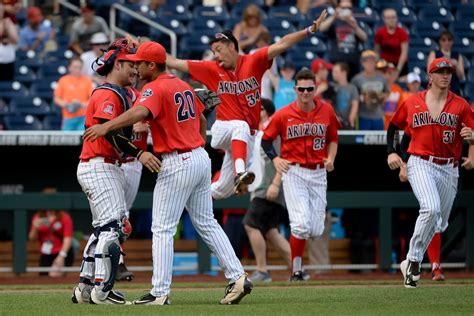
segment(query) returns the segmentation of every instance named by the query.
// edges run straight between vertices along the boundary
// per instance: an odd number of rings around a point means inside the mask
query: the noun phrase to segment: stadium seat
[[[303,40],[296,45],[296,49],[303,51],[312,51],[313,53],[322,54],[326,53],[328,49],[327,46],[324,41],[319,38],[315,36],[311,36],[313,37],[308,37]]]
[[[463,10],[465,7],[470,6],[474,6],[474,0],[450,0],[449,2],[452,9],[459,10]]]
[[[454,22],[454,17],[452,13],[450,12],[448,8],[444,7],[435,8],[427,7],[423,7],[418,13],[418,17],[421,21],[430,22],[436,22],[441,23],[445,25],[449,25],[450,23]]]
[[[38,54],[31,50],[29,51],[16,50],[16,64],[23,65],[27,66],[28,67],[36,69],[41,66],[42,62],[43,61],[39,58]]]
[[[236,24],[238,24],[241,20],[241,18],[237,18],[231,17],[230,19],[224,22],[223,26],[224,30],[233,30]],[[266,21],[262,21],[262,24],[266,25]]]
[[[24,97],[28,96],[28,90],[24,85],[17,81],[9,82],[11,81],[4,81],[0,82],[0,98],[3,98],[8,103],[11,99],[20,97]]]
[[[189,30],[198,31],[207,31],[215,33],[222,32],[223,30],[221,24],[220,24],[214,20],[210,19],[203,19],[195,18],[195,19],[190,22],[189,21],[188,28]]]
[[[295,32],[296,30],[295,26],[291,23],[291,21],[284,19],[269,19],[265,21],[265,25],[268,29],[271,34],[275,33],[273,32],[278,32],[283,31],[287,33]]]
[[[158,13],[158,16],[161,17],[173,18],[183,22],[187,22],[193,19],[193,16],[188,6],[181,4],[166,4],[162,6],[161,6]]]
[[[50,115],[45,116],[45,117],[43,120],[43,130],[61,130],[62,118],[60,111],[59,113],[55,113]]]
[[[406,2],[407,6],[411,7],[417,11],[418,11],[425,8],[435,9],[441,7],[443,7],[450,8],[449,3],[448,1],[438,0],[406,0]]]
[[[403,0],[372,0],[372,8],[376,10],[379,10],[381,14],[382,12],[382,10],[386,8],[395,8],[403,6],[405,6],[405,1]]]
[[[38,76],[41,78],[48,77],[53,78],[51,77],[57,78],[54,80],[58,80],[61,76],[67,74],[67,61],[56,61],[54,62],[46,63],[40,68],[38,72]]]
[[[71,50],[67,49],[68,50],[63,50],[57,49],[59,50],[48,52],[45,57],[45,62],[49,62],[62,61],[68,60],[74,56],[74,54]]]
[[[33,82],[31,86],[31,95],[42,99],[49,103],[51,103],[53,99],[54,94],[54,90],[57,84],[57,82],[55,81],[43,80],[38,80],[34,82]]]
[[[424,21],[420,20],[415,24],[412,25],[410,29],[410,36],[427,37],[434,38],[438,38],[439,34],[446,29],[445,28],[441,23],[440,23],[436,21]]]
[[[28,86],[36,79],[36,75],[29,66],[15,64],[15,69],[14,80],[19,82]]]
[[[195,20],[199,20],[203,19],[208,20],[212,20],[219,23],[223,24],[226,20],[230,18],[229,12],[227,11],[226,7],[222,6],[196,6],[193,11],[193,15]]]
[[[474,5],[466,5],[464,6],[456,12],[455,17],[457,21],[474,21]]]
[[[471,102],[474,102],[474,82],[468,82],[465,86],[463,92],[463,96]]]
[[[38,97],[29,96],[27,97],[19,97],[11,100],[10,105],[10,110],[15,113],[18,114],[45,115],[50,113],[50,107],[45,101]]]
[[[194,32],[196,33],[189,34],[181,39],[180,44],[180,50],[181,58],[197,59],[201,59],[204,51],[210,49],[209,42],[210,44],[210,40],[214,34],[213,32]]]
[[[42,125],[41,121],[37,118],[31,115],[7,115],[4,119],[5,127],[9,130],[40,130],[42,129]]]
[[[184,24],[182,21],[172,18],[166,17],[163,17],[155,19],[156,22],[170,29],[174,32],[175,32],[177,36],[182,36],[187,34],[188,33],[188,29]],[[150,28],[150,35],[152,38],[159,37],[164,34],[160,31],[156,29],[152,28]]]
[[[398,17],[400,23],[410,26],[418,21],[418,19],[417,15],[413,10],[408,7],[404,6],[403,6],[398,9],[396,9]],[[381,15],[382,17],[382,12]]]
[[[303,19],[304,19],[304,15],[298,10],[296,6],[288,5],[280,5],[276,6],[273,6],[269,8],[268,15],[269,19],[279,19],[279,20],[283,19],[295,24],[296,24]]]
[[[366,23],[371,26],[380,21],[381,21],[381,17],[379,15],[376,11],[369,7],[367,7],[363,9],[359,8],[353,8],[353,14],[355,18],[359,21],[362,21]]]
[[[332,14],[334,11],[334,9],[328,5],[319,5],[321,6],[314,7],[309,9],[306,15],[306,19],[310,21],[311,22],[318,18],[322,12],[322,11],[327,10],[329,14]]]
[[[474,56],[474,41],[471,39],[465,37],[460,39],[455,39],[453,49],[454,50],[464,55],[469,58],[473,56]]]
[[[7,115],[11,112],[9,108],[3,99],[0,99],[0,118],[3,118],[3,116]]]
[[[296,49],[296,48],[289,51],[288,52],[286,58],[290,60],[295,64],[296,70],[297,71],[304,67],[310,68],[311,64],[311,62],[315,59],[320,58],[320,56],[314,52],[310,50],[304,51],[306,50]]]
[[[230,12],[231,18],[240,21],[242,18],[243,13],[248,4],[241,5],[237,4],[233,6]],[[263,6],[259,6],[260,10],[260,13],[262,21],[268,19],[266,12],[261,9],[262,7]]]
[[[458,37],[462,37],[460,38],[466,37],[472,39],[474,39],[474,20],[469,20],[465,21],[457,21],[452,24],[453,33]]]
[[[411,37],[409,43],[410,48],[409,46],[410,51],[422,52],[426,54],[429,54],[429,52],[438,50],[439,49],[438,45],[436,41],[428,37]]]

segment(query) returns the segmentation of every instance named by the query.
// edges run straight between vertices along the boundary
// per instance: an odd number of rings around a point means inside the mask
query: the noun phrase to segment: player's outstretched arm
[[[166,64],[168,68],[169,68],[182,72],[189,72],[188,64],[187,60],[179,59],[171,55],[167,54]]]
[[[320,25],[322,21],[324,21],[327,16],[326,10],[324,10],[318,18],[317,20],[313,21],[313,24],[305,29],[292,33],[286,35],[282,38],[276,43],[269,46],[268,51],[268,59],[270,60],[286,51],[294,45],[308,36],[314,33],[318,30]]]

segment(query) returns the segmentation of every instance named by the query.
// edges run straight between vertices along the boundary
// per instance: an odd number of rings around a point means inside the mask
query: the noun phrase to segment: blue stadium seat
[[[158,15],[160,17],[174,18],[180,21],[187,22],[193,19],[193,15],[189,9],[189,7],[182,4],[166,4],[162,6],[161,6],[159,10]]]
[[[418,11],[424,8],[428,8],[435,9],[441,7],[443,7],[450,8],[449,3],[448,1],[438,0],[406,0],[406,2],[407,6],[411,7]]]
[[[474,5],[466,5],[464,6],[456,12],[455,17],[457,21],[474,21]]]
[[[57,49],[59,50],[48,52],[45,57],[45,62],[63,61],[67,61],[68,60],[74,56],[74,53],[70,50],[69,49],[65,50]]]
[[[319,38],[315,36],[311,36],[306,38],[302,41],[297,44],[296,46],[297,50],[306,51],[311,51],[320,55],[326,53],[328,49],[327,46],[324,41]]]
[[[45,115],[50,113],[50,107],[45,101],[38,97],[29,96],[27,97],[19,97],[11,100],[10,105],[10,110],[15,113],[18,114]]]
[[[418,52],[420,51],[426,54],[429,54],[429,52],[438,50],[439,49],[438,45],[436,41],[428,37],[412,37],[410,38],[409,47],[410,51],[414,51]]]
[[[265,21],[265,25],[268,29],[271,34],[275,32],[285,31],[287,33],[291,33],[296,31],[296,30],[295,26],[291,23],[291,21],[284,19],[269,19]]]
[[[9,102],[10,99],[21,97],[28,96],[28,90],[24,85],[17,81],[9,82],[11,81],[4,81],[0,82],[0,98],[2,98],[6,101]]]
[[[329,11],[333,11],[334,9],[328,5],[319,5],[321,6],[314,7],[309,9],[306,15],[306,19],[311,22],[317,19],[324,10],[328,10],[328,12],[329,14]]]
[[[172,18],[166,17],[163,17],[155,19],[157,23],[161,24],[166,27],[174,31],[178,37],[179,36],[185,35],[188,33],[188,29],[184,24],[182,21]],[[161,31],[151,28],[150,31],[150,36],[153,38],[158,37],[162,35]]]
[[[11,112],[9,108],[3,99],[0,99],[0,118],[4,118],[2,117],[11,113]]]
[[[214,34],[213,32],[195,32],[183,37],[180,42],[180,48],[179,53],[181,54],[180,58],[201,59],[204,51],[210,49],[210,40]]]
[[[236,24],[237,24],[242,20],[239,18],[235,18],[231,17],[230,19],[225,22],[223,26],[224,30],[233,30]],[[265,25],[266,21],[261,22]]]
[[[209,31],[215,33],[222,32],[223,30],[222,26],[216,21],[212,19],[205,19],[195,18],[195,19],[190,22],[189,21],[188,28],[189,30],[198,31]]]
[[[42,99],[49,103],[51,103],[53,99],[54,94],[54,90],[57,84],[57,82],[44,79],[42,80],[38,80],[32,83],[31,88],[31,95]]]
[[[424,21],[420,20],[415,24],[412,25],[410,29],[410,36],[427,37],[434,38],[438,38],[439,34],[446,29],[445,28],[441,23],[440,23],[436,21]]]
[[[465,7],[470,6],[474,6],[474,0],[450,0],[450,5],[452,9],[459,10],[463,10]]]
[[[405,6],[405,1],[403,0],[372,0],[372,7],[375,9],[380,11],[380,15],[382,13],[381,11],[386,8],[395,8],[403,6]]]
[[[300,21],[305,18],[303,14],[298,10],[296,6],[290,5],[281,5],[277,6],[271,6],[268,12],[268,17],[271,19],[283,19],[295,24],[296,24]]]
[[[466,72],[466,78],[468,82],[474,82],[474,66],[472,66],[468,68]]]
[[[442,23],[445,25],[447,25],[453,22],[454,22],[454,18],[453,14],[446,8],[444,7],[434,8],[426,7],[419,10],[418,14],[418,18],[423,21],[430,22],[428,21]]]
[[[226,7],[222,6],[196,6],[193,11],[193,15],[195,20],[202,19],[213,20],[222,24],[228,19],[230,18],[229,12],[227,11]]]
[[[413,10],[408,7],[404,6],[403,6],[398,9],[396,9],[399,21],[403,24],[410,26],[418,21],[418,19],[417,15]],[[382,17],[382,12],[381,15]]]
[[[457,21],[452,24],[453,33],[458,37],[466,37],[472,39],[474,39],[474,20],[468,20],[466,21]]]
[[[468,82],[465,86],[463,92],[463,96],[471,102],[474,102],[474,82]]]
[[[460,39],[455,39],[453,49],[454,50],[464,55],[469,58],[473,56],[474,56],[474,41],[471,39],[465,37]]]
[[[304,67],[310,68],[311,64],[311,62],[315,59],[320,58],[320,56],[314,52],[310,50],[306,51],[299,49],[293,49],[290,51],[288,51],[286,58],[292,61],[295,65],[296,71],[300,70],[303,66]]]
[[[353,14],[355,18],[359,21],[362,21],[372,26],[380,21],[381,21],[381,17],[379,15],[376,11],[369,7],[364,8],[366,9],[357,8],[353,8]]]
[[[28,86],[36,79],[36,75],[31,68],[27,67],[29,66],[15,64],[15,69],[14,80],[19,82]]]
[[[54,80],[58,80],[61,76],[67,74],[67,61],[56,61],[54,62],[46,63],[40,68],[38,72],[38,76],[41,78],[48,77],[53,78],[51,77],[57,78]]]
[[[40,130],[42,129],[42,125],[41,121],[37,118],[31,115],[7,115],[9,116],[5,116],[4,120],[5,126],[8,130]]]
[[[60,111],[59,113],[54,113],[50,115],[45,116],[45,117],[43,120],[43,130],[61,130],[62,118]]]
[[[245,9],[248,4],[241,5],[237,4],[233,6],[230,12],[231,17],[232,19],[236,19],[240,21],[242,18],[243,13]],[[260,13],[262,21],[268,19],[266,12],[261,9],[261,6],[259,6],[260,10]]]
[[[42,62],[43,61],[39,58],[38,54],[33,51],[27,51],[17,50],[16,53],[16,63],[22,65],[28,66],[28,67],[37,69],[37,68],[41,66]]]

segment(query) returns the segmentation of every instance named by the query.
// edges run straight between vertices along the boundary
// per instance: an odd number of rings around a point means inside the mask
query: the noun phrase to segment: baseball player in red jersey
[[[120,253],[119,239],[123,238],[130,234],[131,227],[126,216],[126,204],[124,192],[125,179],[123,171],[120,167],[123,153],[139,158],[151,170],[159,170],[160,162],[155,156],[136,147],[127,137],[131,134],[131,129],[124,129],[125,135],[117,131],[113,132],[93,143],[85,139],[80,157],[77,173],[78,181],[89,201],[92,214],[94,231],[90,237],[84,251],[80,275],[80,284],[73,289],[72,302],[77,303],[110,304],[129,304],[121,293],[112,290],[119,261]],[[131,107],[131,98],[125,87],[129,85],[136,73],[133,62],[129,61],[127,55],[132,51],[125,39],[117,39],[103,56],[104,63],[96,70],[100,74],[106,76],[106,82],[93,91],[87,110],[85,125],[88,127],[105,122],[116,117]]]
[[[254,141],[254,136],[258,128],[261,104],[261,82],[263,74],[272,64],[272,59],[290,48],[299,41],[316,32],[320,24],[328,14],[324,11],[316,21],[306,29],[289,34],[276,43],[258,50],[252,54],[240,56],[238,43],[231,31],[216,34],[210,41],[212,50],[216,58],[216,61],[205,61],[181,60],[168,55],[167,66],[176,70],[189,73],[192,78],[204,84],[208,89],[217,93],[221,99],[221,103],[216,110],[217,119],[211,129],[212,136],[211,147],[225,151],[224,159],[219,180],[211,185],[213,199],[223,199],[229,197],[233,193],[242,194],[248,191],[246,187],[254,181],[255,175],[247,170],[248,158],[250,158]]]
[[[474,125],[474,119],[466,101],[449,90],[452,75],[455,71],[455,67],[447,58],[439,58],[432,61],[429,67],[429,75],[430,85],[429,89],[410,96],[397,110],[391,121],[387,132],[388,162],[389,167],[393,170],[402,166],[403,162],[400,156],[396,153],[393,145],[395,132],[399,129],[407,129],[411,139],[408,149],[410,156],[407,165],[407,176],[414,193],[420,205],[420,211],[410,243],[409,251],[405,260],[401,262],[400,268],[404,278],[404,286],[408,288],[415,288],[420,278],[420,265],[428,245],[436,231],[442,232],[446,230],[450,213],[456,193],[459,173],[458,164],[462,149],[462,140],[461,129],[465,125],[469,131]]]
[[[210,187],[211,183],[211,166],[209,157],[204,148],[206,133],[206,121],[202,113],[204,107],[197,99],[191,87],[185,82],[172,75],[166,73],[166,52],[160,44],[153,42],[147,42],[140,45],[136,55],[128,57],[136,61],[140,78],[150,81],[143,89],[141,98],[134,108],[117,118],[102,125],[91,126],[84,134],[85,139],[94,140],[114,130],[148,118],[152,135],[154,152],[162,158],[162,168],[158,174],[154,191],[152,233],[153,231],[153,266],[152,291],[133,303],[140,305],[147,304],[164,305],[169,303],[168,297],[170,292],[173,260],[173,239],[182,211],[186,207],[199,234],[217,257],[225,275],[230,281],[221,304],[237,304],[247,294],[251,292],[253,285],[247,278],[242,266],[234,252],[228,238],[215,219],[213,213]]]
[[[326,213],[327,172],[334,170],[334,161],[337,153],[338,139],[337,129],[339,125],[334,111],[330,105],[318,99],[314,99],[316,86],[314,74],[308,69],[302,69],[295,76],[297,100],[273,114],[264,132],[262,140],[262,146],[267,155],[273,162],[282,180],[285,200],[289,214],[291,233],[290,240],[292,271],[291,281],[303,281],[302,259],[307,238],[322,236]],[[281,139],[281,154],[279,158],[276,153],[271,142],[279,135]]]

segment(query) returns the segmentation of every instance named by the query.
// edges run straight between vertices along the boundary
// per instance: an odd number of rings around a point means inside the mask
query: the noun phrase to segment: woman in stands
[[[261,22],[261,15],[260,10],[258,6],[254,4],[249,4],[245,9],[242,16],[242,20],[234,28],[233,33],[235,38],[238,39],[241,50],[248,54],[252,48],[256,48],[256,43],[261,33],[269,31]]]
[[[439,42],[439,50],[430,52],[427,62],[427,68],[433,60],[437,58],[444,57],[448,58],[451,62],[456,68],[456,72],[452,77],[450,90],[454,93],[460,95],[460,81],[465,81],[464,63],[462,55],[457,52],[452,50],[454,39],[453,34],[448,31],[444,31],[440,33],[438,44]]]

